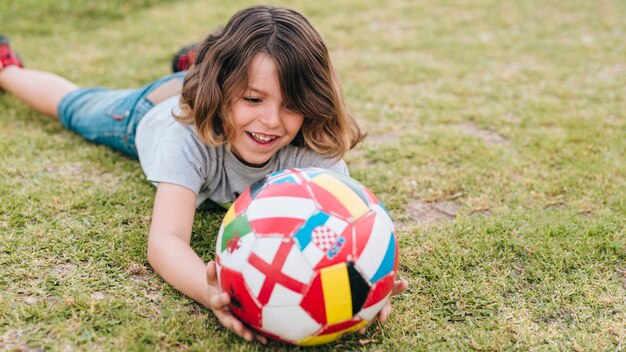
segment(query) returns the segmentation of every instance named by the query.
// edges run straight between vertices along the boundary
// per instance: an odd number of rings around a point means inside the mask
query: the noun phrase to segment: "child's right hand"
[[[228,306],[230,302],[230,298],[228,294],[221,291],[217,278],[217,273],[214,261],[210,261],[207,265],[207,277],[210,293],[209,307],[224,327],[232,331],[241,337],[248,341],[258,340],[261,344],[267,344],[267,339],[265,336],[255,333],[249,329],[239,320],[232,314]]]

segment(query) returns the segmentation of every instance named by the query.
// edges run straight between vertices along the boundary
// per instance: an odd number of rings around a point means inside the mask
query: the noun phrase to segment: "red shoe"
[[[14,65],[19,67],[23,67],[23,64],[18,54],[12,51],[10,47],[8,37],[4,35],[0,35],[0,70],[7,66]]]
[[[172,70],[174,73],[186,70],[188,70],[194,62],[195,58],[197,42],[183,47],[176,53],[172,61]]]

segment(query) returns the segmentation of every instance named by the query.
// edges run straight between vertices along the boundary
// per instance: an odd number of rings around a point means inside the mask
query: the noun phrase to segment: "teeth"
[[[277,137],[275,136],[271,136],[259,134],[254,132],[250,132],[251,135],[256,139],[263,142],[267,142],[271,141]]]

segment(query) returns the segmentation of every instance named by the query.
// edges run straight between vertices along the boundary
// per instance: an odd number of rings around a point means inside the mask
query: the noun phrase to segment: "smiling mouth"
[[[272,142],[278,138],[278,136],[274,135],[270,135],[259,133],[246,131],[246,132],[252,139],[258,143],[263,144],[268,144]]]

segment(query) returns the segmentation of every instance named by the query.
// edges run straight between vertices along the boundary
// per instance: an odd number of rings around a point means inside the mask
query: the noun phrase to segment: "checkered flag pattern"
[[[313,243],[317,246],[324,252],[328,251],[335,243],[338,237],[338,236],[333,230],[326,226],[318,226],[313,230],[312,235],[312,239]]]

